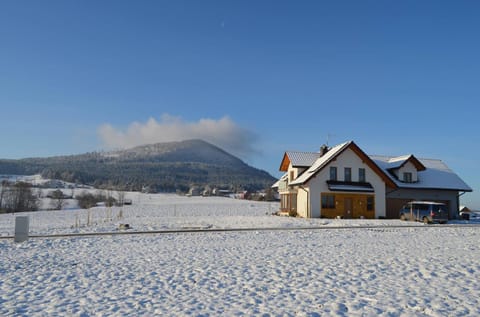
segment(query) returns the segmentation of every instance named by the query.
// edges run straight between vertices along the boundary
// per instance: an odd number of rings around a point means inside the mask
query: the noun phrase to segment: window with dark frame
[[[352,181],[351,168],[349,167],[345,167],[344,170],[344,181],[346,182],[350,182]]]
[[[359,168],[358,173],[359,171],[359,182],[364,182],[362,183],[366,182],[365,169],[366,168]]]
[[[325,209],[334,209],[335,207],[335,195],[325,194],[323,194],[322,197],[322,208]]]
[[[330,180],[332,181],[336,181],[337,179],[337,167],[330,167]]]
[[[367,196],[367,211],[373,211],[374,209],[374,198],[373,196],[369,196],[368,198]]]
[[[412,183],[412,173],[410,172],[404,172],[403,175],[403,182],[408,183]]]

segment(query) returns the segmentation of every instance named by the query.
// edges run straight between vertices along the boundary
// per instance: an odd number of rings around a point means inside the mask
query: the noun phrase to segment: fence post
[[[14,241],[17,242],[23,242],[28,240],[29,232],[29,217],[27,216],[17,216],[15,219],[15,232]]]

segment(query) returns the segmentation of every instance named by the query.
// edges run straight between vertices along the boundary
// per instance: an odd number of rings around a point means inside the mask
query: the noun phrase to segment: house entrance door
[[[344,198],[344,219],[351,219],[353,214],[353,202],[352,198]]]

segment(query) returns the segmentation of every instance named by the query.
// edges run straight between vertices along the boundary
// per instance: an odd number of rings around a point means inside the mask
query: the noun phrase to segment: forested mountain
[[[106,152],[96,152],[77,155],[42,158],[28,158],[16,160],[0,160],[0,174],[8,174],[27,175],[40,174],[46,178],[60,179],[65,181],[90,185],[100,188],[111,188],[129,190],[140,190],[146,186],[155,191],[173,191],[177,190],[186,191],[191,185],[217,187],[226,187],[232,189],[238,189],[243,188],[252,190],[263,189],[272,184],[275,180],[271,175],[264,171],[251,167],[238,158],[211,144],[201,140],[188,140],[179,142],[161,143],[136,147],[131,149]]]

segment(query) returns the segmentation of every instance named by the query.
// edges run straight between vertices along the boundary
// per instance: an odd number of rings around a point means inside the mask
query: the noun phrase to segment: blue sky
[[[473,188],[474,192],[463,195],[461,202],[480,209],[480,142],[478,105],[480,101],[480,40],[480,2],[474,1],[61,1],[12,1],[0,1],[0,158],[16,158],[71,154],[132,145],[143,142],[176,140],[195,136],[204,138],[239,156],[250,164],[279,177],[278,167],[285,150],[315,151],[328,140],[331,146],[352,139],[368,154],[400,155],[412,153],[418,157],[442,159]]]

